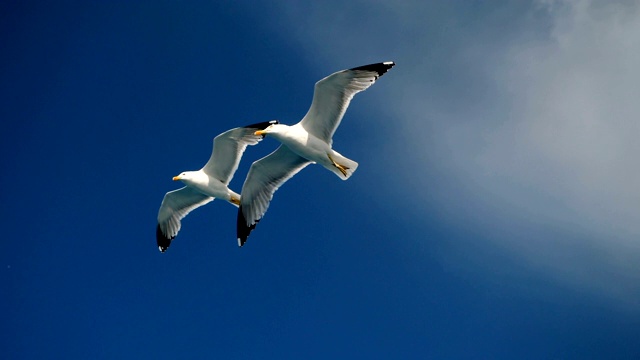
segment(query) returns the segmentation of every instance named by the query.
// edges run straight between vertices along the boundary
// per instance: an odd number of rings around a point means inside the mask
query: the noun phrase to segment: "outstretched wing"
[[[156,233],[157,243],[160,251],[164,253],[170,245],[172,240],[176,237],[181,227],[181,220],[188,214],[195,209],[214,200],[214,198],[205,195],[189,187],[183,187],[183,188],[166,193],[164,197],[158,213],[158,223]]]
[[[219,180],[226,185],[228,185],[237,169],[243,153],[248,145],[255,145],[264,137],[259,135],[254,135],[255,131],[264,129],[272,124],[277,123],[277,120],[267,122],[263,122],[229,130],[215,137],[213,141],[213,148],[211,156],[209,160],[202,169],[206,174]]]
[[[267,210],[274,193],[283,184],[306,166],[312,162],[295,154],[285,146],[281,146],[272,153],[252,164],[242,189],[241,196],[241,203],[238,211],[237,226],[237,234],[239,247],[244,245],[250,233],[255,227],[257,223],[263,216]]]
[[[300,123],[306,131],[330,144],[332,143],[332,137],[336,129],[339,125],[353,96],[359,92],[366,90],[369,87],[381,76],[394,66],[395,62],[385,62],[362,66],[337,72],[322,79],[315,84],[313,101],[309,110]]]

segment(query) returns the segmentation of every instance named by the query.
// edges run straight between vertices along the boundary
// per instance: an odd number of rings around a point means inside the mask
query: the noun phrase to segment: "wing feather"
[[[189,187],[183,187],[183,188],[166,193],[164,197],[158,213],[158,222],[156,234],[157,241],[160,251],[163,252],[168,248],[171,242],[177,235],[181,227],[181,220],[188,214],[195,209],[208,203],[215,199],[205,195]]]
[[[300,123],[306,131],[323,140],[331,145],[332,141],[332,137],[340,123],[354,95],[365,90],[369,87],[381,76],[396,64],[392,62],[379,63],[362,66],[337,72],[322,79],[315,84],[314,95],[311,106],[306,114]]]
[[[239,245],[242,246],[253,229],[266,212],[276,190],[297,173],[312,162],[295,154],[285,146],[282,145],[272,153],[252,164],[242,189],[241,196],[241,203],[238,211],[237,232]]]
[[[229,130],[215,137],[213,141],[213,149],[209,160],[202,169],[206,174],[215,178],[228,185],[237,169],[243,153],[248,145],[255,145],[264,137],[259,135],[254,135],[255,131],[263,129],[272,124],[278,121],[263,122]]]

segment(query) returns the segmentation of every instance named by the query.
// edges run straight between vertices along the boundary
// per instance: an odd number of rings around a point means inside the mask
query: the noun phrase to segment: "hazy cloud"
[[[310,63],[329,62],[321,68],[331,69],[373,61],[393,59],[400,63],[373,101],[370,95],[357,101],[373,104],[386,97],[385,107],[392,109],[397,142],[383,144],[381,151],[395,151],[398,159],[405,159],[405,191],[422,199],[422,212],[439,217],[453,226],[465,225],[493,240],[490,246],[506,248],[533,268],[545,270],[550,278],[584,287],[635,305],[640,291],[640,191],[639,141],[640,127],[640,6],[634,1],[603,2],[558,0],[532,3],[507,2],[497,5],[410,2],[394,3],[387,2],[285,6],[281,10],[294,42],[305,49]]]

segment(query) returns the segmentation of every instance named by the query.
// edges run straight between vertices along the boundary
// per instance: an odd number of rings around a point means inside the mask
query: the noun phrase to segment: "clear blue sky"
[[[565,1],[450,2],[326,1],[314,5],[262,2],[206,2],[124,1],[43,3],[22,1],[0,4],[0,145],[3,174],[0,213],[3,237],[0,254],[1,358],[18,359],[342,358],[525,359],[631,359],[640,357],[640,196],[637,85],[640,81],[640,8],[632,2]],[[180,186],[170,179],[182,171],[199,169],[209,158],[212,137],[235,126],[276,119],[289,125],[300,120],[310,104],[315,81],[337,70],[391,59],[398,64],[367,91],[357,95],[334,139],[334,148],[361,165],[347,182],[318,166],[308,167],[278,190],[268,212],[243,249],[237,247],[235,235],[236,208],[217,200],[186,217],[179,235],[165,255],[158,252],[155,239],[156,215],[164,193]],[[279,143],[269,138],[248,150],[230,186],[239,192],[250,163],[275,149]]]

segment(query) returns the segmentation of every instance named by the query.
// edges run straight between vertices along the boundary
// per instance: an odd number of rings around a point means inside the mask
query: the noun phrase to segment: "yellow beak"
[[[177,181],[180,180],[180,176],[174,176],[173,179],[173,181]]]
[[[265,135],[266,133],[266,132],[262,130],[257,130],[259,131],[254,132],[254,135]]]

